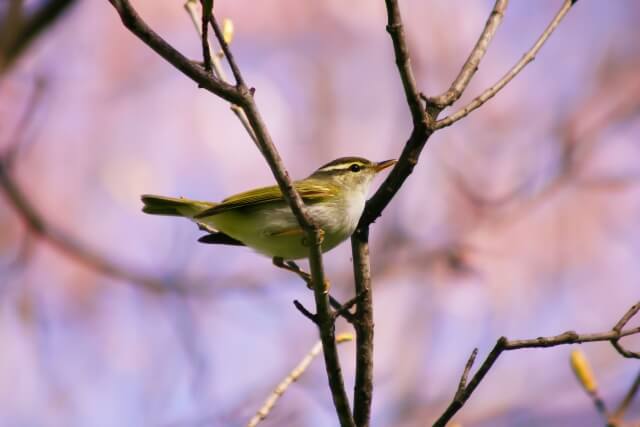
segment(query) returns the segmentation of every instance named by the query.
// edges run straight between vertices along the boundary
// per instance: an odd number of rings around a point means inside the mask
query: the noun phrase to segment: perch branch
[[[296,190],[253,99],[254,90],[246,86],[234,57],[231,53],[213,14],[210,20],[218,41],[233,73],[237,85],[232,86],[208,73],[200,67],[187,59],[148,27],[133,8],[128,0],[109,0],[119,14],[125,26],[161,56],[203,87],[233,104],[237,104],[244,112],[257,140],[257,145],[269,166],[285,199],[301,227],[305,232],[309,248],[309,259],[314,287],[317,323],[323,345],[323,351],[328,378],[336,411],[342,426],[354,426],[345,389],[335,341],[335,332],[322,261],[321,245],[324,233],[312,220],[300,196]]]

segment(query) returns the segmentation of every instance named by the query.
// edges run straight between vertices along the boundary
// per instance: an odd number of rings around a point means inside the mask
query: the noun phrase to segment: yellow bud
[[[353,334],[349,333],[342,333],[336,336],[336,342],[339,343],[345,342],[347,341],[351,341],[354,339]]]
[[[597,389],[597,383],[594,376],[588,361],[584,353],[580,350],[576,349],[571,352],[570,358],[571,366],[577,378],[585,390],[590,393],[595,393]]]
[[[225,18],[223,21],[223,29],[222,29],[224,41],[228,44],[230,44],[233,38],[234,32],[234,25],[231,19]]]

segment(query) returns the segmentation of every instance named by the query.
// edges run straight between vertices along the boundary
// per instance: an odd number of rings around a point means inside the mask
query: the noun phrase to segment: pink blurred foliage
[[[205,279],[212,293],[204,297],[151,294],[85,268],[27,233],[5,197],[0,199],[0,425],[15,426],[144,426],[242,425],[317,338],[315,328],[292,307],[291,300],[312,301],[304,285],[245,248],[209,247],[195,242],[200,233],[185,221],[141,215],[138,195],[148,192],[214,200],[273,180],[265,162],[224,102],[200,90],[126,31],[107,2],[82,2],[34,46],[0,85],[0,148],[7,146],[38,78],[47,84],[16,161],[14,177],[47,220],[115,262],[161,276]],[[513,83],[468,118],[432,137],[413,175],[371,231],[376,317],[376,374],[373,426],[421,426],[436,418],[452,396],[467,356],[476,345],[484,355],[500,335],[523,339],[573,329],[584,332],[607,330],[640,295],[638,157],[640,134],[640,53],[637,3],[581,1],[532,63]],[[397,156],[410,131],[410,119],[393,60],[382,2],[217,1],[217,14],[234,20],[236,33],[232,46],[291,175],[302,178],[320,164],[343,155],[359,155],[378,160]],[[549,350],[513,352],[503,358],[457,418],[464,425],[601,425],[597,414],[572,377],[568,362],[569,346]],[[486,22],[491,1],[402,1],[413,62],[421,88],[430,95],[445,90]],[[550,2],[514,2],[461,106],[498,79],[536,38],[559,4]],[[335,422],[322,364],[316,362],[283,398],[263,426],[328,426]],[[189,56],[199,60],[200,46],[180,1],[137,0],[136,7],[151,26]],[[585,346],[607,400],[620,398],[637,370],[637,364],[620,359],[607,344]],[[350,250],[346,243],[324,257],[334,293],[345,300],[352,296]],[[340,347],[348,389],[352,389],[353,348],[348,343]]]

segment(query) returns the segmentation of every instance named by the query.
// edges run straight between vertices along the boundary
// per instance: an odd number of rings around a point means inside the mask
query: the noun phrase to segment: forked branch
[[[254,90],[247,87],[238,66],[218,25],[213,11],[210,17],[208,11],[203,11],[213,28],[218,42],[228,62],[237,84],[232,86],[186,58],[149,28],[135,11],[128,0],[109,0],[119,14],[125,26],[161,56],[201,86],[231,103],[239,106],[246,117],[259,148],[270,168],[285,199],[306,235],[306,240],[309,244],[309,256],[316,306],[315,317],[323,344],[325,363],[335,407],[342,426],[354,426],[353,420],[342,377],[335,339],[333,316],[330,306],[323,266],[321,248],[323,233],[311,218],[300,196],[296,190],[253,99]],[[203,38],[208,33],[202,29]]]
[[[623,330],[626,325],[640,310],[640,301],[628,310],[612,330],[600,333],[579,334],[571,330],[555,336],[521,340],[510,340],[505,337],[499,338],[489,354],[467,385],[467,379],[477,351],[476,348],[472,354],[463,373],[460,383],[453,399],[445,411],[433,425],[437,427],[444,427],[449,420],[461,409],[504,351],[516,350],[524,348],[543,348],[569,344],[609,341],[618,351],[624,357],[640,358],[640,354],[629,351],[623,348],[619,342],[621,338],[640,333],[640,326]]]
[[[523,56],[499,81],[476,97],[466,106],[449,116],[435,122],[435,129],[440,129],[451,125],[457,121],[465,117],[473,111],[478,108],[494,96],[502,89],[523,70],[525,66],[535,59],[536,55],[571,8],[578,0],[564,0],[563,4],[548,26],[534,44]]]

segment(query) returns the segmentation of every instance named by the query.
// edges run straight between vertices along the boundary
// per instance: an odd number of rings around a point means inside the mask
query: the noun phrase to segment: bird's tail
[[[154,195],[147,195],[141,195],[141,199],[144,204],[142,211],[149,214],[158,215],[180,216],[189,218],[193,218],[197,214],[215,206],[215,203],[192,200],[184,198],[177,198]]]

